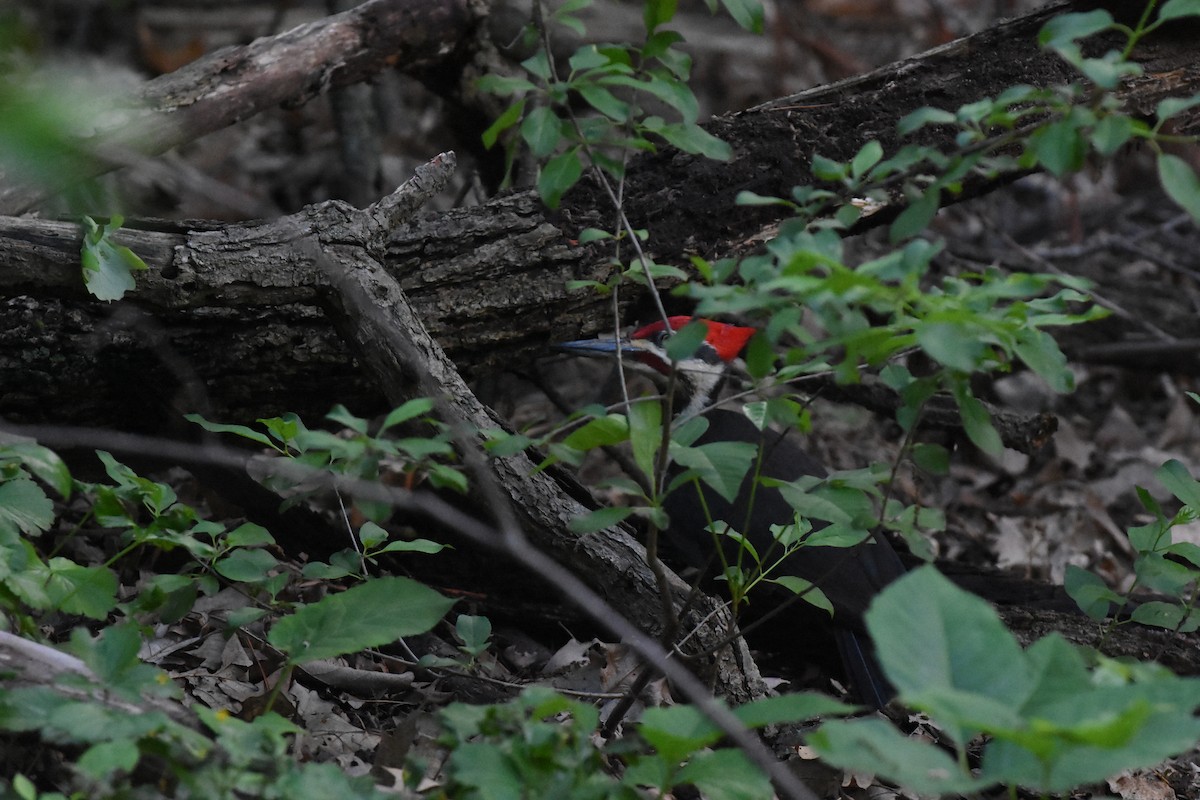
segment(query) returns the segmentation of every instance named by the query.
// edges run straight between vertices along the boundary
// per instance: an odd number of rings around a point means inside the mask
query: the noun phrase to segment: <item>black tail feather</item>
[[[834,631],[839,653],[852,689],[863,703],[871,705],[877,709],[882,709],[896,694],[895,690],[884,676],[876,658],[873,648],[865,634],[847,628],[837,627]]]

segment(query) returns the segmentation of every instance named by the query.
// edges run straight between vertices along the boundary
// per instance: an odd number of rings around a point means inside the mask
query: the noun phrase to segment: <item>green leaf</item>
[[[922,107],[908,114],[900,120],[897,126],[898,135],[905,136],[927,125],[938,124],[954,124],[957,118],[951,111],[930,107]]]
[[[701,155],[712,160],[727,161],[732,158],[732,148],[725,142],[709,133],[694,123],[690,124],[681,123],[664,126],[656,132],[674,146],[685,152]]]
[[[38,444],[33,440],[0,432],[0,463],[9,458],[14,458],[18,460],[37,477],[52,487],[64,499],[70,499],[73,486],[71,474],[65,463],[55,452]]]
[[[538,178],[537,189],[544,203],[551,209],[557,209],[563,194],[573,186],[581,178],[583,166],[577,148],[573,148],[547,161],[541,170]]]
[[[922,196],[908,205],[897,217],[892,223],[889,229],[889,241],[894,244],[917,235],[926,228],[938,211],[940,198],[940,187],[934,186],[926,190]]]
[[[562,136],[562,122],[551,107],[541,106],[532,110],[525,118],[520,127],[521,136],[529,146],[532,154],[538,159],[545,158],[555,151]]]
[[[504,96],[530,91],[536,88],[531,82],[523,78],[498,75],[494,74],[488,74],[478,79],[476,86],[480,91]],[[505,114],[510,113],[506,110]]]
[[[816,692],[797,692],[757,700],[738,707],[733,710],[735,716],[746,726],[752,728],[787,722],[800,722],[818,717],[827,717],[854,713],[855,708],[839,702],[827,695]]]
[[[264,549],[237,549],[217,561],[214,565],[216,572],[229,580],[250,583],[261,581],[268,577],[268,572],[278,566],[278,560]]]
[[[1200,222],[1200,180],[1189,164],[1180,157],[1172,154],[1165,153],[1158,155],[1158,170],[1160,182],[1167,193],[1176,203],[1190,214],[1194,220]]]
[[[698,321],[692,321],[677,331],[666,340],[665,347],[668,358],[674,362],[684,361],[694,355],[707,336],[708,332],[707,326]]]
[[[569,65],[572,72],[582,72],[602,67],[609,66],[612,62],[607,54],[603,52],[595,44],[589,44],[581,47],[574,52],[569,59]],[[580,85],[580,79],[571,82],[571,88],[578,89]]]
[[[782,206],[795,208],[795,204],[787,200],[782,198],[759,195],[751,191],[743,190],[739,191],[735,199],[735,204],[743,206]]]
[[[82,222],[85,233],[81,247],[81,261],[84,281],[90,293],[99,300],[108,301],[120,299],[126,292],[136,288],[132,272],[149,269],[145,263],[127,247],[114,244],[110,237],[121,225],[124,219],[119,216],[113,216],[108,225],[100,226],[90,217],[84,216]]]
[[[662,421],[662,405],[657,401],[632,403],[628,409],[629,437],[635,463],[648,479],[653,479],[656,474],[657,456],[664,436]]]
[[[425,554],[436,554],[450,546],[448,545],[422,538],[410,540],[396,540],[390,542],[377,552],[382,553],[405,552],[413,552]]]
[[[572,532],[580,534],[594,533],[617,525],[634,513],[635,509],[631,507],[618,506],[620,507],[608,507],[594,510],[582,516],[571,519],[568,526]]]
[[[104,620],[116,605],[117,579],[111,570],[103,566],[86,567],[65,558],[55,556],[47,564],[49,569],[46,579],[45,589],[52,605],[63,612],[82,615],[93,619]]]
[[[526,782],[511,757],[493,743],[487,742],[467,742],[459,744],[451,753],[448,762],[457,781],[476,790],[473,794],[463,796],[477,797],[481,800],[524,800],[529,796],[526,791]]]
[[[117,739],[109,742],[101,742],[91,746],[80,756],[77,765],[80,770],[97,780],[102,779],[117,771],[130,772],[135,768],[140,757],[140,753],[136,742],[129,739]]]
[[[604,87],[591,83],[582,83],[575,85],[575,89],[590,106],[618,124],[626,122],[630,116],[630,108],[629,104],[619,99]]]
[[[465,651],[476,657],[487,649],[492,631],[492,626],[488,617],[462,614],[456,620],[455,629]]]
[[[723,498],[732,502],[740,489],[758,453],[758,448],[750,442],[727,441],[723,442],[713,442],[691,447],[681,447],[673,443],[671,449],[672,460],[677,464],[695,472],[699,479]]]
[[[1074,390],[1074,376],[1067,364],[1066,358],[1053,337],[1041,330],[1030,327],[1023,327],[1017,332],[1014,347],[1016,353],[1023,362],[1046,381],[1053,391],[1060,393],[1067,393]]]
[[[411,399],[389,413],[385,418],[378,433],[382,433],[394,426],[410,420],[430,413],[436,407],[432,398],[421,397]]]
[[[208,431],[216,433],[231,433],[272,448],[278,449],[275,443],[265,434],[242,425],[216,423],[208,421],[198,414],[191,413],[183,415],[187,421],[197,424]]]
[[[267,530],[258,524],[246,522],[240,525],[225,536],[225,543],[230,546],[237,547],[250,547],[274,544],[275,540]]]
[[[647,33],[653,33],[659,26],[669,23],[675,16],[677,5],[677,0],[645,0],[643,7],[643,18]]]
[[[326,416],[326,419],[337,423],[358,434],[366,434],[368,427],[367,421],[354,415],[341,404],[336,404]]]
[[[547,82],[551,80],[552,76],[552,72],[547,54],[544,50],[540,49],[533,55],[521,62],[521,66],[534,75]]]
[[[1121,147],[1132,138],[1137,128],[1134,120],[1127,116],[1114,114],[1102,118],[1096,125],[1091,134],[1092,145],[1100,155],[1111,156]]]
[[[764,17],[762,6],[754,0],[719,0],[737,24],[745,30],[758,34],[762,34]],[[709,0],[710,9],[714,5]]]
[[[1083,13],[1071,13],[1063,14],[1048,21],[1039,32],[1038,39],[1039,45],[1046,47],[1057,47],[1108,29],[1113,26],[1113,19],[1110,13],[1102,9]]]
[[[822,609],[832,616],[835,612],[833,605],[824,592],[810,581],[795,576],[785,575],[780,575],[772,578],[768,578],[768,582],[781,586],[796,595],[800,596],[806,602],[815,607]]]
[[[334,657],[367,648],[381,646],[402,637],[426,632],[435,625],[456,602],[417,582],[403,577],[372,578],[362,584],[303,607],[274,625],[268,636],[269,643],[289,654],[289,663],[296,664]]]
[[[921,469],[935,475],[943,475],[948,474],[950,462],[948,449],[940,445],[929,443],[917,443],[912,448],[911,455],[913,462]]]
[[[850,167],[846,164],[835,161],[818,153],[813,153],[811,169],[814,176],[820,180],[832,182],[842,181],[849,173]]]
[[[1188,469],[1179,460],[1171,459],[1166,462],[1156,471],[1155,475],[1162,484],[1177,498],[1185,504],[1200,511],[1200,482],[1193,478]]]
[[[877,140],[871,140],[862,146],[851,162],[851,176],[857,179],[862,177],[883,158],[883,148]]]
[[[974,336],[962,325],[956,323],[935,321],[920,324],[915,330],[916,341],[926,353],[940,363],[953,369],[968,373],[977,370],[986,351],[985,345]]]
[[[869,718],[850,721],[827,722],[807,738],[809,743],[826,762],[840,768],[885,776],[911,791],[923,795],[940,797],[971,793],[987,785],[986,781],[977,780],[957,764],[950,754],[922,739],[906,736],[884,720]]]
[[[983,451],[992,455],[998,455],[1003,449],[1003,444],[991,420],[991,416],[984,405],[970,393],[969,387],[961,381],[953,387],[954,398],[958,406],[965,431],[972,442]]]
[[[982,723],[998,724],[1022,704],[1032,688],[1030,672],[1019,645],[987,602],[954,586],[934,568],[924,566],[894,581],[874,600],[864,618],[885,673],[906,702],[932,712],[960,744],[982,729]]]
[[[1200,0],[1169,0],[1162,7],[1159,12],[1158,17],[1159,21],[1189,16],[1200,16]]]
[[[1186,617],[1186,609],[1177,603],[1169,603],[1161,601],[1149,601],[1138,605],[1131,614],[1131,619],[1136,623],[1169,629],[1174,629],[1182,624]]]
[[[630,436],[630,428],[629,423],[625,416],[618,414],[611,414],[594,418],[564,438],[562,444],[575,450],[586,451],[597,447],[614,445],[626,441]]]
[[[0,484],[0,533],[5,533],[12,537],[22,534],[34,536],[48,530],[55,520],[53,504],[40,487],[29,478],[16,478]]]
[[[135,624],[121,623],[103,629],[99,637],[93,638],[82,628],[76,628],[72,634],[70,649],[90,667],[102,683],[121,692],[137,697],[143,693],[147,687],[161,682],[166,678],[165,674],[147,664],[142,663],[138,656],[143,641],[141,632]]]
[[[523,98],[511,104],[482,134],[481,139],[486,149],[493,147],[501,134],[516,124],[523,114],[525,107],[525,99]]]
[[[1189,97],[1170,97],[1160,101],[1156,108],[1155,115],[1160,122],[1164,121],[1186,110],[1188,110],[1200,104],[1200,93]]]
[[[1051,123],[1040,128],[1030,136],[1029,147],[1039,163],[1057,177],[1078,171],[1083,165],[1087,150],[1086,142],[1078,125],[1071,119]]]
[[[773,795],[771,784],[764,772],[750,762],[741,750],[733,749],[696,752],[677,773],[677,783],[694,785],[709,800],[759,800]]]

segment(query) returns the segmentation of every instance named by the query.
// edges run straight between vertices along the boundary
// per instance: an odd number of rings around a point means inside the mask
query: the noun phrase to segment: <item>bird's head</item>
[[[682,415],[695,414],[711,400],[728,368],[736,359],[756,331],[752,328],[686,316],[674,316],[641,327],[624,338],[603,338],[560,343],[557,348],[574,354],[611,356],[620,352],[621,356],[663,375],[677,373],[687,396],[687,405]],[[706,327],[704,339],[690,356],[674,362],[668,354],[667,341],[693,321]]]

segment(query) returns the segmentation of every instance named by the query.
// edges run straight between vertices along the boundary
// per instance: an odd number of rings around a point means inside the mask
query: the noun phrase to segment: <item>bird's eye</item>
[[[671,335],[670,331],[664,329],[664,330],[657,332],[653,338],[653,342],[658,345],[663,345]]]

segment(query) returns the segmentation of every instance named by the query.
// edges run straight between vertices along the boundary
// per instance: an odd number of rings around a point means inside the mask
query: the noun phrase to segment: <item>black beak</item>
[[[611,338],[599,338],[564,342],[553,345],[554,349],[577,355],[600,356],[607,356],[616,354],[619,350],[629,350],[629,343],[623,340]]]

